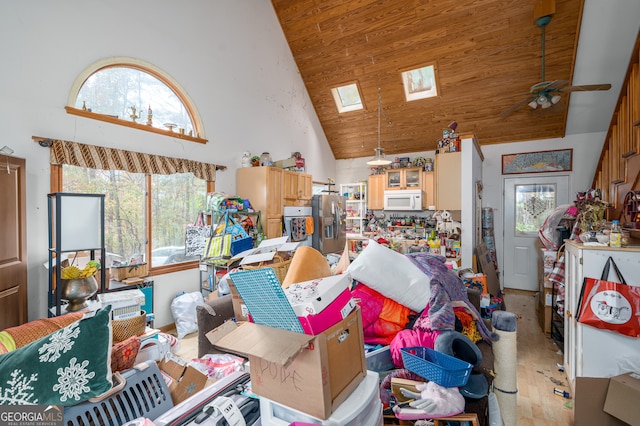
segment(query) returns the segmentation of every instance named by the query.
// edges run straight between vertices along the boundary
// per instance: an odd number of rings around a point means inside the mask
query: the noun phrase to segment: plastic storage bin
[[[390,347],[388,345],[381,348],[366,353],[365,356],[366,360],[367,370],[376,372],[381,373],[387,372],[396,368],[393,362],[390,351]]]
[[[154,418],[171,409],[174,405],[166,383],[156,363],[152,362],[142,363],[131,369],[123,371],[121,375],[126,382],[123,389],[97,402],[86,402],[64,408],[64,425],[120,425],[140,417]]]
[[[453,357],[426,347],[408,347],[401,350],[404,367],[408,370],[428,380],[445,387],[460,387],[465,385],[468,380],[473,366],[471,364]]]
[[[336,409],[328,419],[321,420],[299,411],[272,401],[260,396],[260,402],[261,426],[288,426],[294,422],[332,426],[383,426],[382,405],[379,394],[379,385],[378,374],[369,370],[366,377],[345,401]]]

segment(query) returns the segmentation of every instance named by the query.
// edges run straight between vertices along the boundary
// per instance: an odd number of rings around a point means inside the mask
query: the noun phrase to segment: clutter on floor
[[[444,257],[423,252],[402,254],[371,241],[353,263],[342,257],[333,260],[342,273],[334,274],[327,257],[311,247],[300,247],[287,254],[288,265],[284,279],[269,263],[249,262],[252,267],[232,269],[223,278],[230,294],[203,299],[201,292],[179,294],[171,305],[179,338],[198,332],[198,358],[186,360],[176,355],[179,339],[148,326],[125,337],[113,346],[110,370],[120,376],[160,383],[160,394],[168,393],[171,407],[163,406],[163,413],[155,411],[118,414],[123,422],[133,421],[132,414],[154,424],[172,424],[170,417],[191,416],[189,421],[201,424],[213,424],[221,419],[243,418],[246,424],[322,424],[329,425],[382,424],[392,419],[436,419],[474,413],[479,425],[487,425],[494,368],[492,344],[496,345],[502,336],[483,321],[483,316],[497,313],[480,309],[488,290],[480,275],[464,279],[447,265]],[[114,319],[108,316],[108,324],[112,328]],[[90,412],[92,405],[78,409]]]

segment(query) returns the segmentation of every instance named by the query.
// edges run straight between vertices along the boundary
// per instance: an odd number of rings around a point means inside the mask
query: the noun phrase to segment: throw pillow
[[[110,305],[95,312],[93,316],[75,322],[51,334],[34,341],[23,347],[0,356],[0,405],[73,405],[104,393],[112,388],[112,374],[110,366],[111,344]]]
[[[430,279],[409,259],[404,255],[383,246],[370,239],[368,244],[349,266],[347,271],[354,280],[358,281],[375,290],[384,296],[416,312],[422,312],[429,302],[431,293],[430,288]]]

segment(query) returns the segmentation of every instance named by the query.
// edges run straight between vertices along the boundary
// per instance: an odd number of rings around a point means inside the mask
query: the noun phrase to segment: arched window
[[[176,81],[152,65],[133,58],[116,58],[97,62],[84,70],[75,81],[70,94],[67,110],[70,113],[122,125],[201,142],[204,135],[203,127],[196,109],[185,92]]]
[[[162,161],[162,170],[130,170],[118,163],[121,158],[129,156],[150,156],[148,154],[91,146],[68,141],[53,141],[53,148],[59,145],[62,158],[52,166],[51,192],[90,193],[105,193],[105,240],[109,259],[105,260],[104,267],[111,266],[111,262],[138,262],[143,260],[149,264],[151,275],[198,267],[198,256],[187,256],[185,250],[185,224],[194,222],[200,212],[205,210],[207,193],[215,190],[215,171],[225,167],[182,159],[178,159],[177,165],[170,161]],[[83,71],[76,79],[70,92],[66,110],[71,114],[191,141],[204,143],[202,122],[189,97],[176,81],[152,65],[130,58],[116,58],[95,63]],[[88,156],[66,154],[66,150],[89,152]],[[154,161],[128,161],[132,164],[152,164]],[[80,164],[68,160],[82,157]],[[111,151],[119,151],[115,157]]]

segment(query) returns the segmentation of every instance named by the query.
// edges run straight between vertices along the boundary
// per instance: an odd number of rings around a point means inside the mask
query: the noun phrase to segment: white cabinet
[[[340,194],[346,196],[346,230],[347,234],[356,234],[361,235],[364,231],[365,217],[367,210],[367,185],[364,181],[359,183],[341,184],[340,187]]]
[[[625,336],[578,323],[576,318],[578,301],[584,277],[600,278],[607,259],[611,256],[629,285],[640,285],[640,277],[637,272],[640,264],[640,248],[616,248],[585,246],[583,244],[567,241],[565,247],[565,276],[566,292],[565,296],[564,359],[565,369],[571,388],[575,391],[575,377],[610,377],[622,373],[621,368],[629,365],[629,360],[636,366],[640,352],[640,339]],[[609,281],[617,281],[612,267]]]

